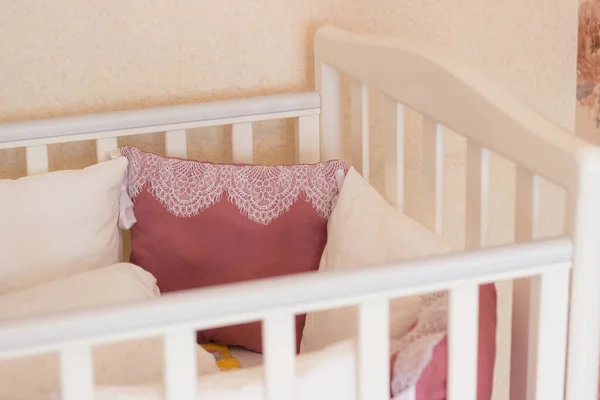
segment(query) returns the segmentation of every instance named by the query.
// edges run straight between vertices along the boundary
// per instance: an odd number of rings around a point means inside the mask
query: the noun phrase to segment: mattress
[[[253,352],[241,347],[235,346],[231,346],[230,351],[233,357],[239,361],[241,368],[249,368],[261,365],[263,364],[263,355],[259,353]]]

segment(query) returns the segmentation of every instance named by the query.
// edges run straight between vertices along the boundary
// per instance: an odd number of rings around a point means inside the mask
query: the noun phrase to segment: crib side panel
[[[321,82],[330,76],[345,74],[353,82],[351,116],[353,122],[353,162],[363,171],[364,157],[359,158],[365,144],[356,140],[365,108],[357,106],[366,87],[383,93],[392,105],[407,106],[423,115],[422,170],[420,206],[424,208],[423,223],[438,235],[442,235],[443,126],[467,138],[466,248],[477,248],[485,244],[489,179],[489,152],[496,153],[517,165],[517,240],[531,241],[535,236],[539,179],[543,178],[567,190],[570,195],[572,224],[569,234],[578,250],[574,259],[571,287],[567,285],[571,264],[563,265],[559,270],[515,281],[512,335],[513,354],[511,392],[513,398],[562,398],[567,369],[566,392],[568,399],[595,398],[598,369],[598,345],[600,334],[600,292],[591,293],[591,286],[600,280],[598,248],[589,238],[600,236],[598,212],[591,209],[591,198],[600,203],[589,176],[596,176],[599,163],[598,149],[553,124],[475,70],[426,43],[358,34],[333,27],[323,27],[317,33],[315,43],[315,60],[328,67],[327,75],[320,74]],[[458,301],[464,293],[457,291],[450,314],[450,378],[449,388],[457,388],[454,396],[470,396],[467,381],[457,378],[458,361],[451,355],[474,347],[457,336],[452,337],[452,326],[458,326],[460,319],[456,304],[462,305],[465,326],[476,326],[476,311],[468,301]],[[386,194],[391,204],[398,205],[398,188],[403,182],[403,174],[397,172],[399,155],[386,156],[386,165],[393,169],[386,178]],[[396,135],[389,135],[390,149],[399,149],[397,122],[390,124],[390,117],[385,117]],[[323,114],[330,113],[330,102],[323,102]],[[589,330],[583,335],[585,319],[590,319]],[[567,335],[569,335],[568,362],[565,361]],[[431,87],[444,87],[432,96]],[[464,369],[471,372],[471,361]],[[583,239],[583,232],[587,232],[587,241]],[[570,303],[570,315],[565,310]]]

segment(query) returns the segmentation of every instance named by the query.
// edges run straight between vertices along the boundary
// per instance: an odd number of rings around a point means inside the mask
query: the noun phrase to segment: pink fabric
[[[128,182],[137,221],[131,230],[132,262],[153,274],[162,293],[317,270],[327,235],[327,218],[337,194],[335,174],[339,169],[347,170],[346,164],[337,161],[312,166],[261,167],[257,166],[223,165],[160,157],[134,148],[123,148],[122,153],[130,159]],[[198,333],[198,340],[202,343],[212,341],[222,344],[242,346],[253,351],[262,352],[260,322],[206,330]],[[297,315],[296,320],[296,342],[299,350],[306,315]],[[321,181],[317,186],[312,185],[317,178]]]
[[[492,394],[494,367],[496,351],[497,300],[496,288],[494,284],[481,285],[479,292],[479,325],[478,348],[478,377],[477,400],[489,400]],[[447,338],[444,338],[433,350],[432,359],[421,375],[416,387],[417,400],[445,400],[447,396],[446,392],[447,380]],[[397,353],[391,356],[391,365],[393,367]]]

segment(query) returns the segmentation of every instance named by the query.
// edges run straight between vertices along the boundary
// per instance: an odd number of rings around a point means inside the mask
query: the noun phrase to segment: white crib
[[[320,28],[315,38],[316,91],[13,123],[0,124],[0,148],[26,147],[28,175],[48,172],[48,144],[96,139],[98,162],[105,160],[120,136],[166,131],[166,151],[169,156],[187,157],[186,129],[231,124],[234,162],[252,163],[252,122],[284,118],[296,118],[297,161],[305,163],[336,158],[347,158],[366,179],[369,175],[369,88],[386,94],[386,130],[385,197],[402,211],[404,194],[404,104],[424,115],[423,176],[427,226],[440,235],[442,230],[443,126],[463,135],[467,138],[467,192],[466,251],[445,256],[407,262],[400,268],[390,265],[332,276],[313,274],[272,279],[167,295],[150,304],[144,303],[14,321],[0,325],[0,357],[16,357],[48,350],[60,350],[64,400],[93,399],[91,344],[159,334],[165,335],[166,399],[193,399],[196,392],[193,352],[195,330],[262,319],[263,323],[267,399],[292,399],[294,368],[293,314],[343,305],[360,305],[358,375],[360,399],[389,399],[388,298],[438,290],[450,290],[448,399],[455,400],[476,399],[478,284],[503,280],[515,280],[512,334],[511,399],[596,399],[600,329],[600,245],[600,151],[550,123],[469,68],[423,44],[355,34],[331,27]],[[517,243],[507,246],[480,249],[487,216],[489,181],[488,151],[496,152],[517,164],[516,232]],[[539,180],[544,178],[568,190],[567,231],[563,237],[532,241],[537,221]],[[351,145],[343,142],[342,73],[351,77]],[[222,301],[234,295],[245,300],[234,304]],[[434,97],[427,88],[438,88]]]

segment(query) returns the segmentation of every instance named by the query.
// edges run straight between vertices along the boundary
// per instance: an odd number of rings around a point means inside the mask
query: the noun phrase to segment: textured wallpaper
[[[578,0],[235,0],[100,0],[0,0],[0,121],[78,114],[311,89],[313,85],[311,42],[316,29],[327,22],[358,31],[430,39],[480,68],[532,107],[561,126],[573,129],[575,110],[575,77]],[[445,142],[445,239],[459,248],[463,243],[464,217],[464,140],[450,132]],[[495,155],[492,159],[489,234],[489,244],[512,241],[515,166]],[[290,120],[255,124],[254,146],[258,163],[292,162],[294,151]],[[407,211],[418,217],[420,152],[419,147],[420,116],[412,112],[408,117],[407,170]],[[198,129],[191,135],[192,157],[219,161],[231,161],[231,142],[227,128]],[[510,284],[500,284],[500,320],[496,399],[506,399],[507,347],[509,342]],[[77,168],[94,162],[94,143],[52,146],[50,157],[51,169]],[[544,183],[541,234],[559,232],[563,220],[561,191]],[[381,95],[372,93],[372,139],[373,185],[382,188]],[[0,151],[0,176],[13,177],[24,175],[23,150]],[[160,153],[164,152],[163,133],[120,139],[120,144],[131,144]]]

